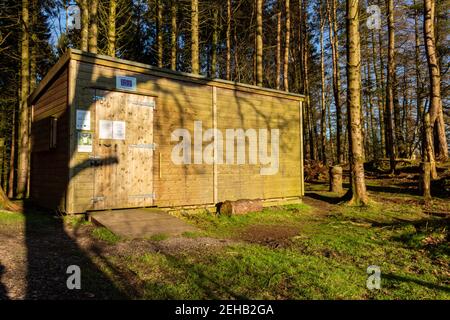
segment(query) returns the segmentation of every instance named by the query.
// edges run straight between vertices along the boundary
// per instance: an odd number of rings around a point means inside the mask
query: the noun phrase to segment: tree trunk
[[[22,0],[21,50],[21,72],[20,76],[21,80],[19,118],[18,140],[18,172],[16,196],[19,198],[25,197],[26,193],[29,168],[29,110],[28,101],[30,81],[30,63],[29,44],[30,36],[29,32],[30,28],[29,19],[29,0]]]
[[[299,34],[298,38],[298,42],[297,51],[298,49],[299,70],[298,77],[299,75],[298,82],[299,92],[304,94],[304,71],[303,50],[303,39],[304,35],[303,20],[303,0],[299,0],[298,3],[298,15],[300,22],[299,20],[298,34]]]
[[[172,0],[171,7],[171,69],[176,71],[177,67],[177,51],[178,47],[177,34],[177,10],[178,12],[177,4],[176,0]]]
[[[263,28],[263,0],[256,0],[256,9],[257,15],[256,19],[257,23],[256,34],[256,86],[263,86],[263,34],[262,36]]]
[[[383,157],[385,154],[385,135],[384,116],[385,112],[383,94],[383,86],[381,82],[381,75],[383,72],[382,68],[380,65],[381,74],[377,71],[376,60],[376,56],[375,44],[374,33],[372,30],[371,34],[372,50],[371,57],[373,69],[375,77],[376,91],[377,100],[378,114],[380,130],[380,149],[379,155]]]
[[[37,84],[37,61],[38,39],[38,32],[37,28],[39,7],[37,0],[32,0],[32,7],[31,5],[32,10],[31,33],[31,47],[30,51],[31,55],[30,62],[30,94],[36,88]]]
[[[425,150],[423,157],[424,158],[423,162],[427,162],[430,163],[430,167],[431,177],[434,180],[438,178],[437,170],[436,167],[435,156],[433,148],[433,141],[431,121],[431,117],[429,112],[425,114],[424,119],[424,131],[423,136],[424,152]]]
[[[231,0],[227,0],[227,19],[226,40],[226,80],[231,80]]]
[[[330,183],[330,187],[329,191],[332,192],[338,193],[338,194],[343,192],[342,184],[343,180],[343,171],[342,167],[338,166],[332,166],[334,167],[330,167],[329,174]]]
[[[342,115],[340,97],[340,82],[339,59],[339,45],[337,32],[336,9],[336,0],[329,0],[332,4],[332,9],[328,8],[329,31],[330,37],[330,42],[332,50],[333,72],[333,92],[334,100],[336,111],[336,148],[337,162],[342,164],[343,160],[342,143],[341,137],[342,135]]]
[[[98,30],[98,0],[90,0],[90,16],[89,37],[89,52],[95,54],[97,54]]]
[[[218,37],[218,33],[219,25],[218,27],[219,18],[219,14],[218,7],[215,5],[213,9],[213,30],[211,51],[211,75],[214,79],[215,78],[217,77],[217,57]]]
[[[161,68],[163,67],[163,14],[163,7],[162,0],[157,0],[156,10],[157,30],[157,66]]]
[[[16,112],[15,105],[13,109],[12,122],[11,142],[10,157],[9,167],[8,184],[8,197],[13,199],[14,195],[14,190],[15,168],[15,163],[16,141]]]
[[[396,66],[395,65],[395,42],[394,11],[394,0],[388,0],[387,2],[388,6],[387,10],[388,20],[388,32],[389,36],[388,55],[388,71],[387,75],[386,96],[386,115],[385,119],[386,123],[387,139],[387,153],[390,159],[390,170],[393,175],[395,171],[395,163],[394,134],[392,114],[394,109],[394,86]]]
[[[368,204],[368,198],[366,190],[364,175],[364,166],[363,168],[364,158],[361,124],[361,74],[360,70],[361,62],[360,44],[359,23],[359,0],[347,0],[347,77],[348,81],[347,100],[349,135],[349,151],[351,174],[351,187],[352,197],[350,201],[351,204],[362,205]]]
[[[315,139],[316,132],[315,117],[313,108],[311,106],[309,92],[309,39],[307,26],[308,14],[307,8],[308,8],[307,0],[302,0],[302,28],[303,34],[302,41],[303,39],[302,48],[302,52],[301,52],[303,68],[303,92],[305,96],[305,111],[304,116],[306,120],[308,136],[309,153],[310,159],[315,160],[317,159],[317,152],[316,143],[317,139]]]
[[[330,153],[330,159],[331,163],[335,163],[336,159],[334,153],[334,146],[333,142],[334,140],[332,128],[331,120],[330,103],[327,103],[327,114],[329,138],[330,148],[329,147]]]
[[[89,28],[89,8],[88,1],[86,0],[79,0],[78,3],[81,13],[81,41],[80,45],[82,51],[88,51]]]
[[[276,89],[279,90],[280,88],[281,68],[281,11],[277,11],[277,39],[276,60],[276,82],[275,80],[276,85]]]
[[[421,169],[420,185],[419,186],[422,192],[422,194],[426,203],[430,201],[431,199],[431,181],[430,176],[431,170],[431,166],[429,162],[422,162],[420,167]]]
[[[325,77],[324,54],[324,42],[323,38],[325,22],[325,17],[324,17],[322,5],[320,5],[320,42],[321,64],[321,121],[320,125],[321,133],[321,159],[324,164],[328,163],[327,162],[326,152],[325,148],[326,144],[326,108],[325,85]]]
[[[432,132],[436,133],[437,141],[433,144],[436,146],[435,157],[440,160],[445,161],[448,159],[448,147],[446,137],[441,98],[441,89],[440,84],[441,80],[441,76],[436,47],[435,26],[435,0],[424,0],[424,28],[425,46],[429,72],[430,82],[430,120]]]
[[[424,119],[423,112],[424,114],[423,95],[423,89],[424,85],[423,85],[421,73],[420,68],[421,70],[420,48],[421,42],[420,44],[419,25],[418,18],[419,14],[418,10],[415,10],[414,24],[415,30],[415,64],[416,98],[416,130],[420,133],[423,125],[422,120]],[[414,0],[414,5],[416,5],[416,1]],[[415,138],[416,133],[415,131],[414,138]],[[415,140],[413,138],[413,143]]]
[[[198,26],[199,21],[198,0],[191,0],[191,63],[192,73],[199,74],[199,24]]]
[[[236,215],[244,214],[252,212],[258,212],[262,211],[263,207],[263,202],[259,199],[253,200],[249,200],[241,199],[243,200],[231,201],[225,201],[220,207],[220,214],[229,216]]]
[[[283,75],[284,85],[284,89],[285,91],[289,91],[289,64],[290,42],[290,31],[291,27],[290,18],[290,0],[285,0],[285,4],[286,26],[285,43],[284,62]]]
[[[115,57],[116,55],[116,16],[117,4],[116,0],[110,0],[109,3],[109,7],[108,24],[107,29],[108,27],[107,36],[107,54],[110,56]]]

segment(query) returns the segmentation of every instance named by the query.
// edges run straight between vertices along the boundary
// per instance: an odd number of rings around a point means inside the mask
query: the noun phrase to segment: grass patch
[[[169,238],[169,235],[162,233],[158,233],[160,234],[156,234],[149,237],[150,240],[155,241],[161,241],[165,240]]]
[[[88,221],[87,221],[84,215],[67,215],[63,217],[64,222],[74,228],[84,226],[89,225],[92,223]]]
[[[182,236],[186,238],[198,238],[202,236],[201,232],[200,232],[187,231],[182,233]]]
[[[120,237],[116,235],[106,228],[102,227],[97,227],[99,228],[95,228],[92,232],[93,237],[100,240],[107,242],[110,244],[114,244],[118,243],[121,239]]]
[[[228,237],[233,236],[237,232],[244,229],[249,226],[261,224],[268,225],[295,225],[300,224],[306,214],[310,211],[310,207],[305,204],[297,204],[281,207],[264,208],[261,212],[250,213],[243,215],[228,216],[205,213],[186,215],[182,216],[201,230],[197,235],[216,237]]]
[[[301,233],[294,237],[291,245],[284,248],[274,248],[259,244],[239,243],[216,250],[175,254],[149,253],[142,255],[131,255],[127,261],[127,267],[143,281],[143,298],[156,299],[450,299],[449,272],[448,221],[441,218],[430,218],[411,206],[399,204],[375,204],[362,208],[341,205],[335,207],[336,211],[327,216],[314,216],[314,209],[303,205],[265,209],[263,213],[229,217],[217,217],[213,215],[196,215],[196,224],[203,226],[206,233],[216,236],[228,236],[252,224],[275,225],[279,224],[302,225]],[[378,265],[381,270],[381,290],[372,291],[366,288],[367,270],[368,265]]]
[[[184,238],[210,237],[234,240],[222,242],[205,238],[187,242],[194,245],[180,246],[180,241],[169,241],[162,246],[143,240],[127,242],[120,246],[120,255],[110,251],[107,256],[94,259],[100,270],[119,288],[124,288],[133,299],[379,299],[450,299],[450,278],[449,218],[425,215],[412,196],[405,196],[406,201],[398,201],[396,194],[395,201],[378,202],[366,207],[331,205],[311,207],[304,204],[265,208],[262,212],[230,217],[204,213],[181,216],[189,222],[198,227],[200,231],[182,233]],[[61,218],[30,213],[26,215],[0,211],[0,225],[13,229],[25,223],[33,233],[37,230],[47,234],[63,224]],[[366,289],[367,269],[372,264],[381,268],[381,290]],[[96,228],[92,232],[93,238],[113,244],[123,240],[105,228]],[[264,240],[277,230],[283,232],[285,226],[293,227],[296,231],[280,241],[278,246],[278,238]],[[82,228],[87,224],[80,216],[64,217],[64,223]],[[156,234],[148,240],[161,241],[167,238],[167,234]],[[95,285],[97,274],[85,278],[91,285]],[[257,230],[263,235],[255,241],[253,230]],[[53,230],[34,226],[53,226]],[[326,192],[316,191],[320,195],[330,195]]]
[[[25,217],[23,214],[19,213],[5,211],[1,211],[0,209],[0,224],[8,225],[13,224],[23,223],[25,221]]]

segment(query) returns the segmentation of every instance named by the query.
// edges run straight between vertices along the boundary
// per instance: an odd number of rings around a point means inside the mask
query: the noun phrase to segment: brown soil
[[[291,243],[291,238],[295,236],[300,232],[298,227],[278,225],[254,225],[250,226],[243,231],[239,233],[237,238],[250,243],[254,243],[270,247],[271,248],[280,248],[289,247]]]

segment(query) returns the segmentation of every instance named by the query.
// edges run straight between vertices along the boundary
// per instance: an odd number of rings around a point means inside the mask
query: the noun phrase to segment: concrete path
[[[185,232],[196,231],[197,229],[178,218],[175,217],[159,209],[145,209],[129,209],[105,211],[94,212],[90,213],[90,219],[95,223],[105,227],[115,234],[121,236],[129,238],[145,238],[160,234],[169,235],[180,235]]]

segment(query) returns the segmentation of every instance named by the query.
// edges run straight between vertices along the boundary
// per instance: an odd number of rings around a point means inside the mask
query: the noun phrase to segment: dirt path
[[[142,240],[130,240],[112,244],[93,238],[92,233],[93,225],[85,225],[78,227],[71,227],[55,218],[50,220],[50,224],[38,224],[27,228],[27,223],[16,223],[12,225],[0,225],[0,300],[9,299],[103,299],[135,297],[139,297],[139,277],[129,271],[124,263],[112,263],[118,259],[124,262],[131,255],[142,255],[146,253],[161,253],[167,255],[174,255],[186,253],[193,250],[198,251],[210,250],[224,246],[232,242],[232,240],[203,237],[198,238],[172,237],[162,241]],[[68,290],[66,283],[68,276],[66,268],[71,265],[79,266],[82,272],[82,279],[90,278],[81,282],[90,284],[79,290]],[[123,287],[115,287],[118,282],[123,283]]]
[[[13,234],[2,229],[0,231],[0,282],[4,288],[0,290],[0,300],[5,299],[24,299],[26,292],[26,269],[27,254],[25,244],[24,246],[25,239],[23,231],[18,231]]]
[[[318,215],[327,215],[331,213],[336,210],[336,205],[331,203],[330,202],[337,202],[337,200],[332,198],[328,199],[329,202],[322,200],[327,198],[317,193],[307,192],[303,198],[302,201],[306,204],[314,208],[314,213]]]

